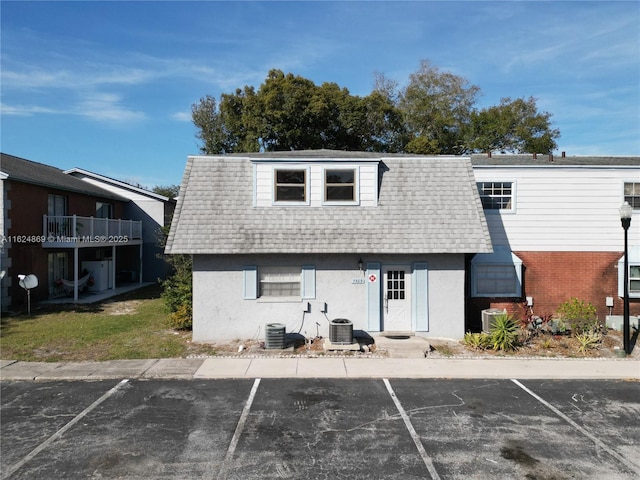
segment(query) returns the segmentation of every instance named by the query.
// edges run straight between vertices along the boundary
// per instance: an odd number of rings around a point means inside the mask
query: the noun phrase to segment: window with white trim
[[[477,182],[477,186],[482,204],[485,210],[499,210],[512,211],[514,206],[513,189],[513,182],[501,181],[488,181],[486,182]]]
[[[494,253],[490,254],[479,254],[475,256],[471,263],[471,293],[473,297],[521,297],[522,293],[522,261],[507,248],[500,247],[496,247]]]
[[[640,210],[640,183],[632,182],[624,182],[624,201],[628,202],[632,209],[636,210]]]
[[[629,297],[632,298],[640,298],[640,246],[636,245],[630,245],[628,249],[629,258],[628,259],[628,283]],[[620,297],[624,297],[624,255],[622,255],[618,262],[618,293]]]
[[[307,169],[274,169],[274,202],[292,202],[303,203],[307,201]]]
[[[300,297],[301,293],[301,268],[298,266],[265,266],[259,268],[259,297]]]
[[[283,300],[287,301],[305,299],[316,299],[316,270],[314,265],[292,266],[266,266],[248,265],[243,267],[243,300],[255,300],[260,297],[275,301]]]
[[[325,173],[324,184],[324,202],[354,202],[357,200],[356,195],[356,169],[331,169],[327,168],[324,172]]]
[[[640,264],[635,265],[629,265],[629,291],[630,295],[633,294],[640,296]]]

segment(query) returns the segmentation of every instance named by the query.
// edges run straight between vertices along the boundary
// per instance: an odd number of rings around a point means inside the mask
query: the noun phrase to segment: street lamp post
[[[629,303],[629,276],[628,253],[628,230],[630,226],[632,214],[632,208],[626,200],[620,208],[620,215],[622,227],[624,231],[624,292],[623,303],[624,307],[623,312],[623,346],[624,350],[627,355],[631,353],[629,336],[630,332]]]

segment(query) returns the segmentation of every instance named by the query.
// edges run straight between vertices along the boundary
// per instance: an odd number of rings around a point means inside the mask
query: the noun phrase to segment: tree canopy
[[[397,82],[377,73],[372,93],[364,97],[352,95],[347,89],[328,82],[318,85],[308,79],[273,69],[257,90],[252,86],[246,86],[231,93],[222,94],[219,101],[208,95],[192,106],[192,117],[203,153],[212,154],[243,152],[295,150],[326,148],[341,150],[428,154],[464,154],[493,151],[509,153],[550,153],[557,147],[556,140],[560,135],[559,130],[551,128],[551,113],[538,111],[535,98],[503,98],[499,105],[478,109],[476,105],[481,89],[460,76],[443,71],[424,60],[418,70],[410,75],[407,85],[399,89]]]

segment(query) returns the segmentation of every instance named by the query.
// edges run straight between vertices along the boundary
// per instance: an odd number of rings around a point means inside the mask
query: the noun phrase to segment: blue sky
[[[379,71],[403,84],[424,58],[446,71],[460,75],[481,88],[480,107],[498,104],[501,97],[536,97],[539,109],[552,113],[553,126],[560,129],[559,150],[571,155],[640,155],[640,2],[497,2],[479,1],[457,2],[240,2],[1,2],[1,148],[3,152],[66,169],[76,167],[150,187],[180,183],[187,155],[199,152],[190,115],[191,105],[207,94],[216,97],[247,85],[259,86],[273,67],[308,78],[316,83],[335,82],[357,96],[371,93],[374,73]]]

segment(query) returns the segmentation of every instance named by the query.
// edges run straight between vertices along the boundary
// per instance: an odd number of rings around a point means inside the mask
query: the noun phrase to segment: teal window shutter
[[[301,279],[301,299],[316,299],[316,271],[315,266],[311,265],[302,266]]]
[[[381,310],[382,306],[381,297],[381,284],[382,280],[381,275],[381,263],[367,263],[366,269],[367,295],[367,320],[368,330],[374,332],[379,332],[381,329]]]
[[[423,332],[429,332],[428,303],[428,271],[426,263],[413,263],[413,270],[412,297],[412,321],[416,331]]]
[[[243,269],[243,299],[257,299],[258,293],[258,275],[257,266],[244,266]]]

